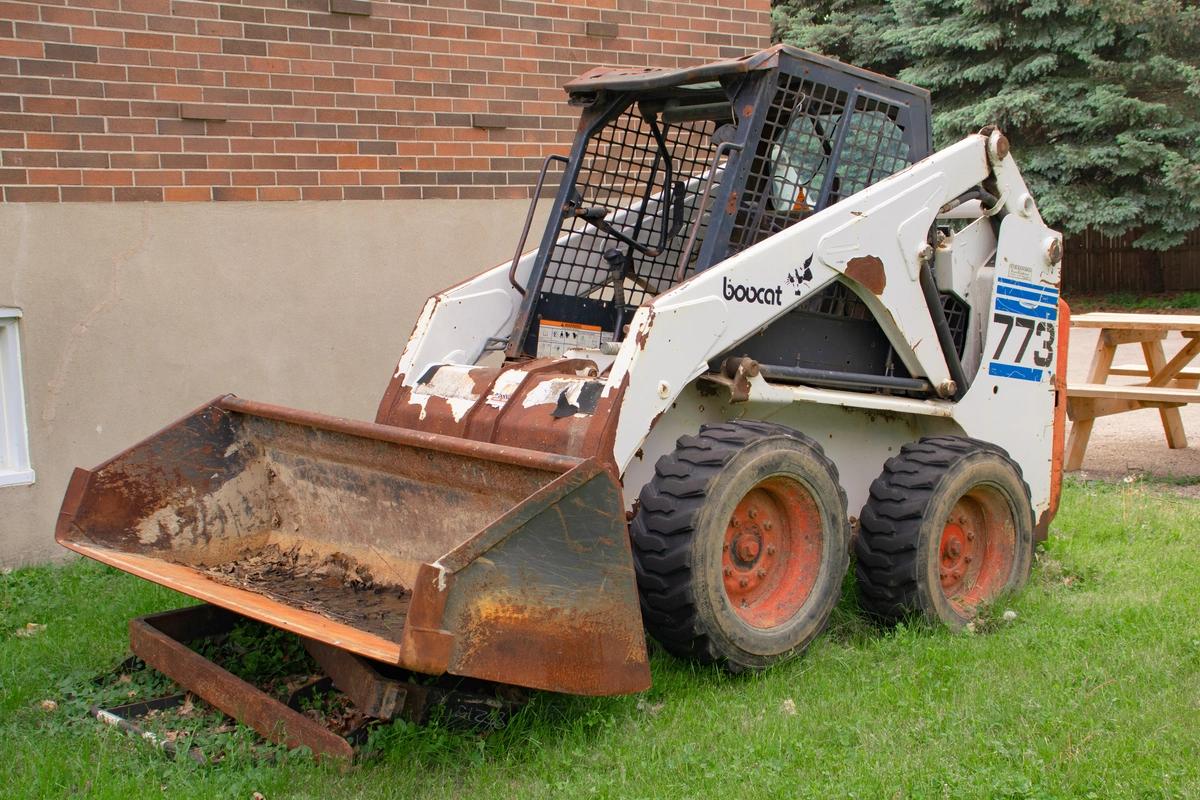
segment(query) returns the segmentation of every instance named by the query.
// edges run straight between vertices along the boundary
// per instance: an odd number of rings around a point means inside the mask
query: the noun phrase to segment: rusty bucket
[[[588,460],[307,413],[228,397],[217,399],[93,470],[74,471],[55,532],[58,542],[83,555],[211,603],[352,652],[419,672],[452,674],[574,694],[607,695],[644,690],[650,678],[620,489],[609,472]]]

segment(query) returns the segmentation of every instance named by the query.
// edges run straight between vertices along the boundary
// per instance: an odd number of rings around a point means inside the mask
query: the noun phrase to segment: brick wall
[[[165,201],[448,198],[482,199],[527,197],[544,155],[568,150],[578,112],[567,107],[561,85],[594,64],[676,67],[743,54],[769,45],[769,0],[563,0],[557,3],[510,0],[249,0],[243,3],[201,0],[0,0],[0,180],[4,201]]]

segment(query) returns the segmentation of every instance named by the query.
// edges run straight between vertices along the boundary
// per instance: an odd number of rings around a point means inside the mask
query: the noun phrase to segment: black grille
[[[650,125],[635,105],[590,137],[575,184],[576,201],[586,208],[601,208],[607,211],[606,221],[626,236],[653,249],[660,242],[661,208],[665,161]],[[675,284],[674,275],[696,211],[695,206],[714,151],[710,137],[717,123],[706,120],[680,123],[653,122],[660,128],[671,162],[672,181],[682,181],[687,189],[684,222],[659,255],[653,257],[634,251],[630,272],[623,278],[625,306],[637,306]],[[543,293],[612,301],[614,276],[601,254],[614,247],[628,253],[630,248],[580,218],[566,214],[559,230],[559,238],[570,237],[554,247],[548,259]],[[693,248],[693,261],[701,247]],[[702,240],[704,224],[697,238]],[[685,278],[693,272],[689,265]],[[626,212],[624,221],[617,215]]]
[[[970,306],[954,295],[946,293],[940,295],[943,312],[950,330],[957,354],[961,359],[964,353],[970,313]]]
[[[840,200],[908,166],[909,149],[897,120],[900,107],[857,92],[851,93],[780,72],[730,238],[728,254],[739,252]],[[854,110],[843,126],[843,116],[852,96]],[[827,175],[830,162],[837,162],[834,176]]]

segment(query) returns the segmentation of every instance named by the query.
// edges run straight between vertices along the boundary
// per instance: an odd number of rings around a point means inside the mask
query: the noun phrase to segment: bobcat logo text
[[[723,278],[723,295],[726,300],[732,300],[738,302],[763,304],[773,306],[781,305],[781,299],[782,287],[778,286],[774,288],[746,286],[739,284],[730,284],[727,278]]]

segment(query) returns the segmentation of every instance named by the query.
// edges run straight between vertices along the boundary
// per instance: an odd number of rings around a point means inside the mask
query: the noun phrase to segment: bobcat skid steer
[[[570,155],[547,158],[540,179],[562,168],[549,222],[537,248],[479,275],[428,300],[371,424],[221,397],[93,470],[76,470],[62,508],[56,538],[74,551],[236,612],[393,668],[588,695],[636,692],[650,685],[645,631],[678,656],[742,671],[801,652],[828,622],[854,549],[863,605],[883,621],[915,612],[957,628],[998,592],[1019,590],[1057,506],[1063,442],[1067,312],[1058,295],[1062,237],[1045,225],[1000,132],[991,128],[932,153],[929,96],[921,89],[784,46],[687,70],[595,68],[565,87],[582,117]]]

